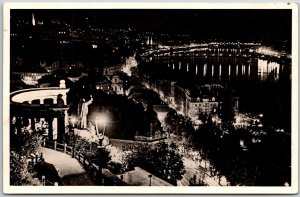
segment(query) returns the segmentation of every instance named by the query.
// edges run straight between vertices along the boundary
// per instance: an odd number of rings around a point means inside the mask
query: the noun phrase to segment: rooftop
[[[193,98],[198,98],[196,97],[203,98],[213,98],[211,97],[219,98],[221,95],[224,88],[221,85],[217,84],[207,84],[200,86],[196,86],[192,87],[187,90],[190,97]]]

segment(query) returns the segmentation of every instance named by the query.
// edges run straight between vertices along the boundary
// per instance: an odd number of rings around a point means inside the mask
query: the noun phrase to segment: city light
[[[261,47],[257,49],[256,52],[260,54],[274,56],[279,56],[280,54],[279,52],[275,50],[270,47]]]

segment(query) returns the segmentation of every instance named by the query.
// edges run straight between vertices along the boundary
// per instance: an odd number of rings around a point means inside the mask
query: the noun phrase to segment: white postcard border
[[[3,74],[3,191],[7,194],[98,194],[294,194],[298,192],[298,101],[298,6],[294,3],[196,3],[192,2],[182,3],[171,3],[167,2],[159,3],[144,3],[126,2],[99,3],[89,2],[85,3],[73,2],[66,2],[62,3],[48,2],[39,3],[35,2],[16,2],[4,3],[3,20]],[[130,9],[157,9],[161,8],[168,9],[292,9],[292,139],[292,178],[290,187],[239,187],[235,186],[223,187],[215,187],[211,186],[207,187],[153,187],[119,186],[115,187],[99,186],[46,186],[9,186],[9,108],[9,99],[10,95],[9,88],[10,81],[9,76],[10,70],[9,66],[10,56],[9,52],[10,42],[10,9]]]

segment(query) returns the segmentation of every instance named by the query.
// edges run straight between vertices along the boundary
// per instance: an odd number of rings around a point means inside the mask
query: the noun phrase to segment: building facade
[[[115,74],[114,74],[111,79],[111,86],[112,92],[113,92],[117,94],[123,95],[124,93],[123,84],[123,80],[121,79],[119,75]]]
[[[222,99],[221,95],[224,88],[220,85],[216,84],[212,84],[212,85],[207,84],[190,90],[186,90],[185,113],[186,115],[192,119],[198,119],[200,113],[204,113],[209,114],[215,113],[219,110],[222,103]]]

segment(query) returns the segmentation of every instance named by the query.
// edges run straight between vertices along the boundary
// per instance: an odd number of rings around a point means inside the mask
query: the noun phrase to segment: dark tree
[[[232,92],[228,87],[226,90],[225,88],[223,100],[220,111],[220,116],[223,122],[223,124],[231,124],[233,120],[235,114],[234,109],[234,105]]]
[[[138,166],[163,179],[172,184],[176,185],[177,181],[181,179],[183,174],[185,173],[182,157],[177,151],[174,144],[171,146],[164,142],[156,144],[154,148],[150,148],[149,146],[143,146],[139,148],[136,152],[132,154],[128,161],[131,166]]]
[[[37,179],[33,178],[36,176],[35,172],[29,172],[30,168],[28,164],[27,159],[30,154],[35,154],[38,148],[41,144],[41,138],[39,134],[35,132],[30,133],[30,132],[25,131],[20,133],[16,136],[17,140],[14,142],[18,142],[19,143],[11,144],[10,159],[10,184],[13,185],[40,185],[40,183]]]
[[[111,159],[110,152],[108,151],[104,148],[98,148],[97,152],[92,156],[91,160],[97,165],[102,168],[108,167],[107,166],[108,163]]]

